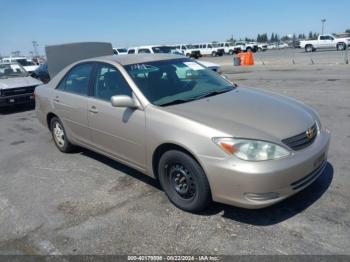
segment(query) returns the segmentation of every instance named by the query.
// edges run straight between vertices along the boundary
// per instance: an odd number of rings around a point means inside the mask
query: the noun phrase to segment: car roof
[[[129,55],[119,56],[104,56],[82,60],[85,61],[90,61],[111,62],[116,62],[122,65],[126,65],[142,63],[149,62],[160,61],[185,58],[184,57],[184,56],[172,54],[127,54]]]

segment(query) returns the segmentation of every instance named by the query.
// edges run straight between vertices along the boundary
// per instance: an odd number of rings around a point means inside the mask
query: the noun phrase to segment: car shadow
[[[151,186],[156,189],[161,190],[162,190],[157,180],[151,177],[146,175],[139,171],[114,160],[98,153],[92,151],[88,149],[82,148],[77,148],[76,153],[79,152],[83,155],[93,159],[102,163],[112,168],[128,175],[138,180]]]
[[[218,203],[213,203],[213,205],[203,212],[195,214],[201,216],[210,216],[222,213],[223,218],[232,220],[247,224],[259,226],[267,226],[277,224],[292,217],[306,209],[318,200],[328,189],[333,179],[333,166],[328,162],[326,167],[323,173],[316,181],[306,188],[295,195],[275,205],[261,209],[248,209],[240,208]],[[102,163],[112,168],[124,173],[149,185],[158,190],[162,190],[157,180],[123,164],[102,155],[86,149],[81,149],[80,151],[82,155],[89,157]]]
[[[33,104],[25,104],[21,105],[14,105],[6,107],[0,107],[0,115],[7,115],[24,112],[27,111],[31,111],[35,109],[35,105]]]
[[[302,212],[318,200],[328,189],[333,179],[333,166],[328,162],[325,169],[319,178],[306,188],[289,198],[272,206],[261,209],[247,209],[230,206],[222,204],[216,204],[200,215],[211,215],[223,212],[222,217],[225,218],[234,220],[242,223],[259,226],[267,226],[277,224],[284,221]]]

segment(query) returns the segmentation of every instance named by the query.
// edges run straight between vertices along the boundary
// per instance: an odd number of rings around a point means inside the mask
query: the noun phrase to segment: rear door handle
[[[92,106],[89,110],[89,112],[94,113],[98,113],[98,111],[96,107],[97,106]]]
[[[56,96],[53,100],[53,101],[57,102],[61,101],[59,99],[59,96]]]

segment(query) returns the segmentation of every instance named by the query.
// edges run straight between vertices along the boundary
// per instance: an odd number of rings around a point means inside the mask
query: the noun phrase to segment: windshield
[[[18,64],[14,63],[10,64],[0,64],[0,78],[5,78],[23,76],[27,76],[27,72]]]
[[[190,59],[185,58],[183,59],[177,59],[128,65],[125,68],[143,93],[150,102],[155,105],[162,106],[179,103],[183,103],[188,101],[200,99],[207,96],[214,95],[232,90],[234,88],[232,84],[216,73],[211,70],[204,67],[198,63]]]
[[[172,49],[171,47],[165,46],[160,46],[156,47],[152,47],[153,52],[156,53],[171,53]]]

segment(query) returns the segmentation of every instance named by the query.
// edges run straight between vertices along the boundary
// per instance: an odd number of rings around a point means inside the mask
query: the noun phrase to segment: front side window
[[[96,77],[94,87],[94,97],[106,101],[110,101],[112,96],[119,95],[123,95],[132,96],[132,92],[128,84],[122,75],[119,70],[117,70],[114,66],[105,64],[98,64],[96,72]]]
[[[216,73],[211,70],[204,67],[198,63],[186,58],[183,59],[176,59],[136,64],[128,65],[124,67],[137,85],[140,90],[153,105],[164,106],[172,104],[185,102],[202,98],[208,95],[216,95],[223,92],[228,92],[234,88],[232,84]]]
[[[133,49],[129,49],[128,52],[128,54],[134,54],[135,52],[135,50]]]
[[[89,63],[85,63],[76,66],[71,70],[68,73],[58,86],[57,89],[71,93],[87,96],[88,95],[89,83],[91,77],[93,66],[93,64]]]

